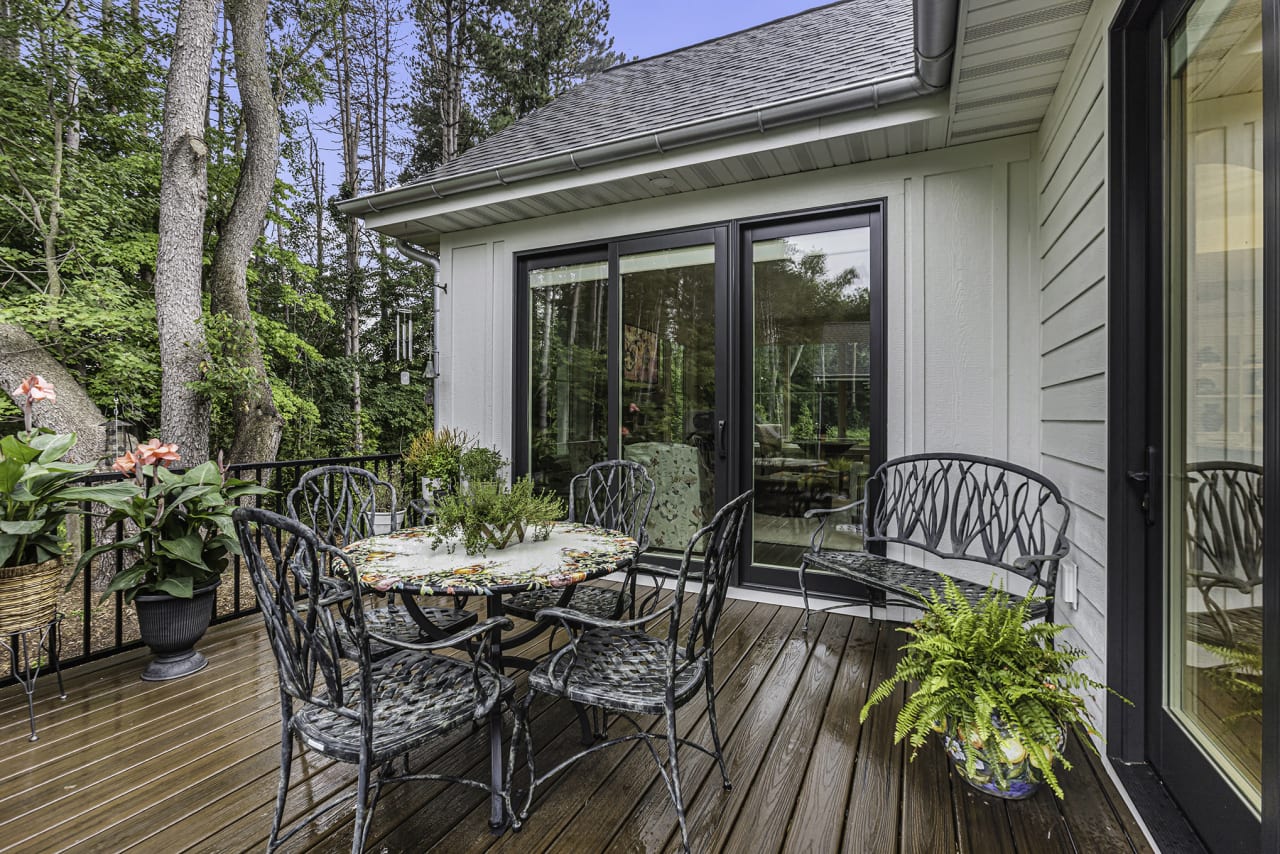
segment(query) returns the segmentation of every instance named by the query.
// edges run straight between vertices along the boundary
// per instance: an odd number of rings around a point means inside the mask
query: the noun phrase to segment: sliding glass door
[[[522,258],[518,261],[515,465],[541,485],[567,494],[569,480],[595,461],[623,458],[644,464],[657,487],[648,525],[652,559],[675,564],[690,539],[729,498],[750,487],[757,491],[750,564],[739,568],[739,583],[794,589],[800,556],[813,530],[805,511],[847,503],[857,496],[882,451],[883,388],[879,296],[881,262],[879,205],[854,213],[826,214],[721,226],[611,242],[598,247]],[[859,546],[858,533],[843,524],[831,537],[842,546]],[[812,589],[851,593],[848,585],[819,577]],[[741,250],[730,254],[731,235]]]

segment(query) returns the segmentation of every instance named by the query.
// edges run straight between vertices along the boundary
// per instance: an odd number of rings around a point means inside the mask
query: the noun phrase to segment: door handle
[[[723,460],[727,459],[727,421],[722,419],[718,421],[717,430],[717,450],[719,459]]]
[[[1156,513],[1156,498],[1157,450],[1153,445],[1146,448],[1147,466],[1146,470],[1132,470],[1126,471],[1126,477],[1134,487],[1139,494],[1141,508],[1148,526],[1155,526],[1157,522]]]

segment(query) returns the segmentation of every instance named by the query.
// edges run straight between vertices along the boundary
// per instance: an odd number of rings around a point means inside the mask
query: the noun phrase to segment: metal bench
[[[798,577],[805,606],[805,631],[810,613],[806,574],[811,568],[855,580],[871,590],[870,605],[919,605],[918,595],[943,591],[946,574],[871,552],[878,544],[902,544],[942,558],[990,566],[1031,582],[1027,592],[1047,597],[1047,601],[1033,603],[1032,615],[1053,622],[1053,603],[1059,563],[1069,550],[1065,533],[1071,513],[1058,488],[1039,473],[1011,463],[975,455],[934,453],[903,456],[883,463],[866,483],[863,499],[841,507],[810,509],[804,517],[819,519],[808,550],[802,558]],[[860,551],[824,549],[827,527],[846,515],[862,535],[863,545]],[[976,603],[991,585],[951,577],[963,595]]]

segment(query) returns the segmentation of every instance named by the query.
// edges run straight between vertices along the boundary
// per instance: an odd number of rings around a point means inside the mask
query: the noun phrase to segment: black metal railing
[[[63,617],[59,633],[59,657],[62,668],[109,656],[141,646],[135,615],[120,592],[100,601],[113,575],[125,567],[126,554],[114,550],[95,559],[89,571],[80,574],[62,595],[59,610]],[[245,504],[284,513],[286,496],[306,471],[321,465],[351,465],[369,469],[398,489],[401,510],[416,490],[404,469],[398,453],[302,460],[234,464],[229,467],[230,476],[253,481],[273,490],[272,494],[247,498]],[[108,526],[102,524],[105,508],[86,504],[81,506],[83,513],[71,518],[68,532],[75,546],[64,567],[65,578],[70,579],[76,555],[106,542],[126,536],[124,523]],[[223,622],[259,611],[244,564],[238,556],[224,574],[215,605],[214,623]],[[0,687],[14,682],[5,650],[0,646]],[[83,479],[88,484],[120,480],[117,473],[98,473]]]

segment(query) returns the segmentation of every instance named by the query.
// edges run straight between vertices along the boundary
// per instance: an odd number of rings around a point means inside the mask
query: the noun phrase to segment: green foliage
[[[437,502],[432,534],[433,547],[438,547],[452,536],[460,536],[467,555],[483,555],[488,547],[503,548],[514,537],[522,540],[531,527],[535,538],[545,539],[553,522],[564,518],[566,511],[564,502],[549,491],[536,492],[532,479],[525,477],[516,480],[509,490],[500,488],[484,488],[445,496]]]
[[[1043,600],[1033,596],[1015,603],[1005,590],[992,588],[975,607],[948,578],[944,594],[920,597],[925,611],[913,625],[899,630],[910,636],[893,675],[875,688],[859,714],[864,722],[872,707],[890,697],[898,684],[915,683],[915,687],[899,713],[895,730],[895,744],[907,739],[913,748],[912,759],[931,733],[947,726],[975,746],[1014,739],[1060,799],[1064,795],[1052,765],[1056,757],[1068,771],[1071,765],[1057,753],[1063,728],[1076,731],[1091,748],[1090,735],[1097,735],[1081,692],[1108,688],[1072,668],[1086,653],[1073,647],[1055,648],[1053,639],[1067,627],[1057,624],[1031,623],[1030,605]],[[1009,784],[1001,766],[995,765],[996,782],[1003,788]],[[976,754],[969,751],[967,772],[972,776]]]
[[[497,480],[499,471],[508,462],[496,448],[473,447],[463,453],[461,459],[461,473],[464,478],[473,483],[492,482]]]
[[[75,434],[56,434],[45,427],[0,438],[0,568],[47,561],[64,553],[62,526],[69,508],[71,483],[92,469],[93,465],[68,463],[62,459],[76,442]]]
[[[1224,659],[1225,664],[1207,669],[1206,675],[1240,703],[1242,709],[1229,715],[1223,720],[1230,722],[1241,719],[1262,720],[1263,706],[1262,668],[1263,664],[1261,647],[1254,644],[1241,644],[1230,646],[1203,644],[1206,649]]]
[[[456,492],[464,453],[476,440],[461,429],[444,427],[439,430],[426,430],[414,437],[404,456],[404,463],[416,477],[424,477],[435,481],[441,490],[451,493]]]
[[[790,435],[794,439],[813,439],[816,434],[816,425],[808,404],[802,404],[792,423]]]
[[[103,519],[106,526],[129,521],[136,529],[130,536],[100,545],[83,553],[77,564],[76,575],[90,566],[97,556],[118,550],[136,558],[114,574],[101,600],[105,601],[115,591],[123,591],[128,602],[140,593],[162,593],[190,599],[194,589],[215,580],[229,564],[231,554],[241,554],[230,515],[240,498],[268,494],[272,491],[249,481],[226,477],[225,469],[210,460],[182,473],[174,473],[159,464],[137,466],[132,480],[72,488],[65,491],[74,500],[100,503],[110,510]]]

